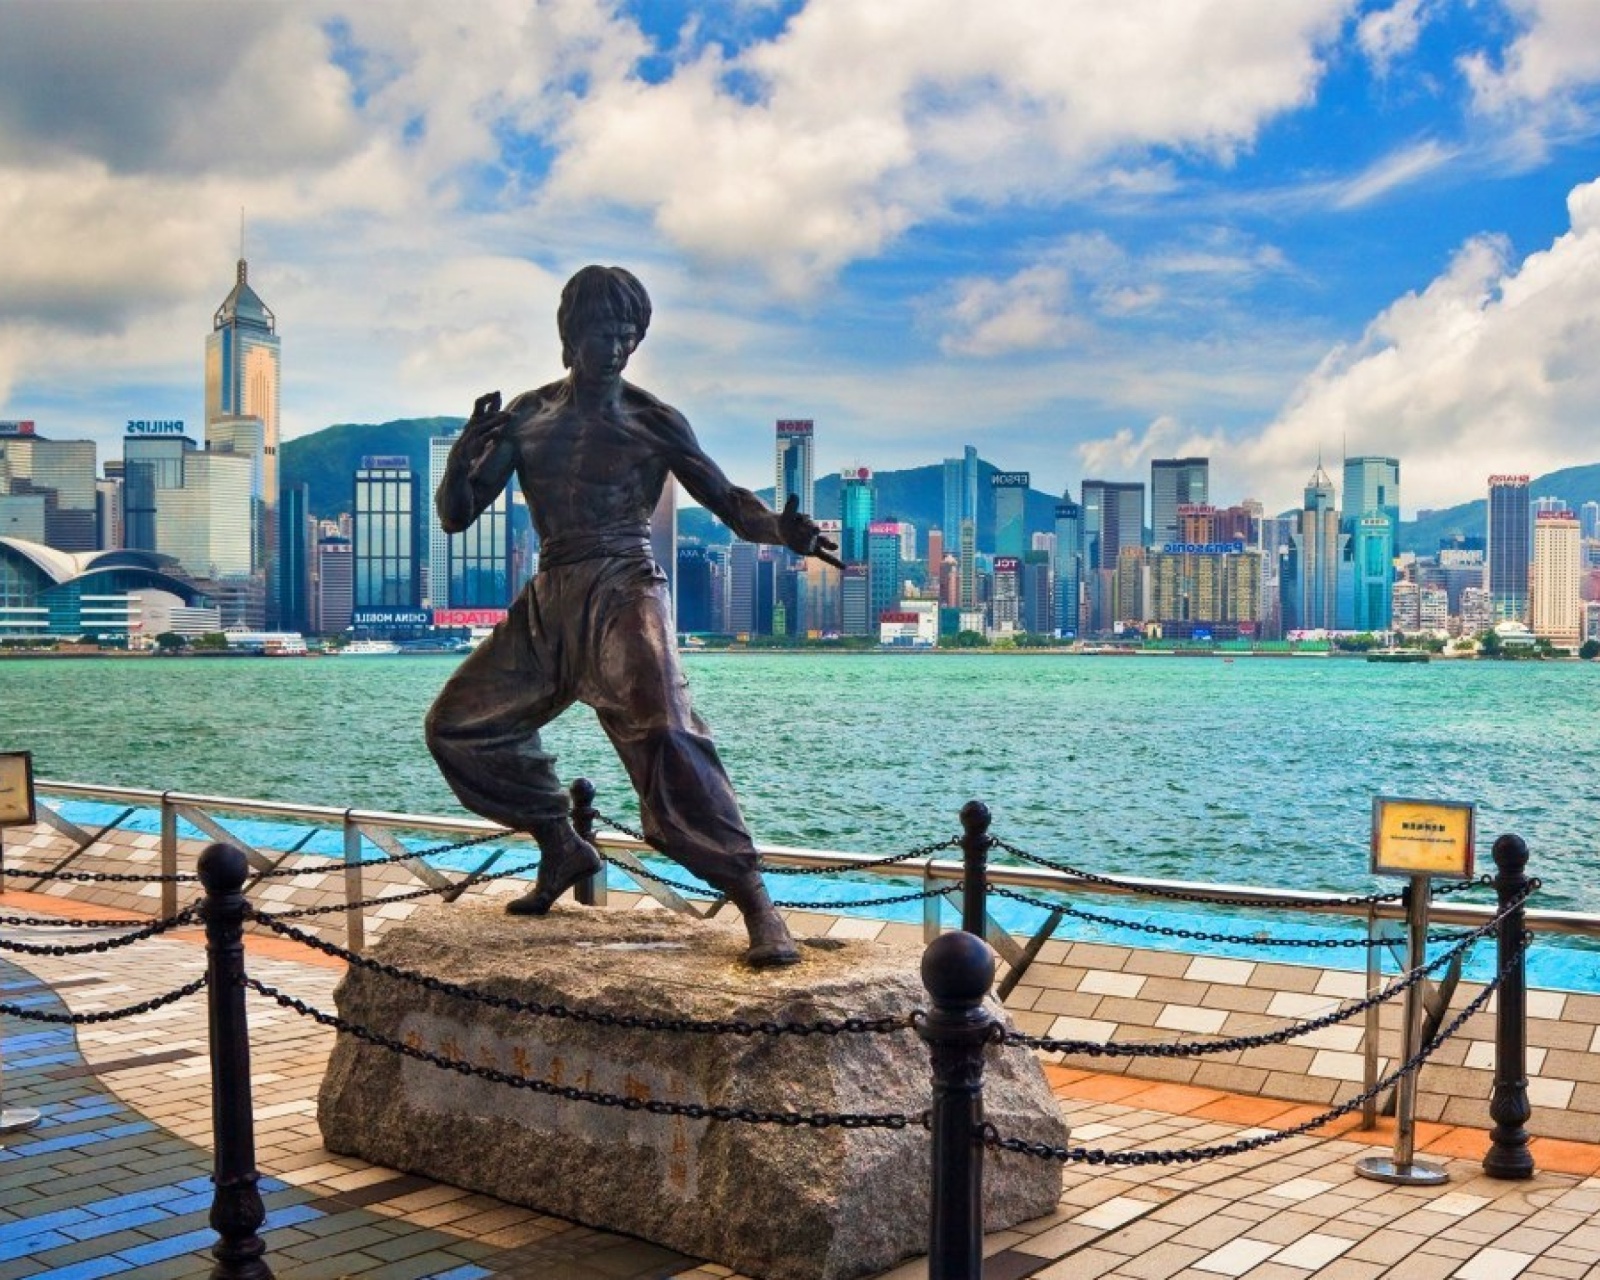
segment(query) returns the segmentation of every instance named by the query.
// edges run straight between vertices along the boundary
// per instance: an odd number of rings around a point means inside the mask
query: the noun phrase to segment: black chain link
[[[1525,933],[1516,950],[1479,994],[1469,1001],[1452,1021],[1421,1046],[1407,1062],[1359,1094],[1320,1115],[1280,1131],[1227,1144],[1175,1150],[1110,1151],[1077,1147],[1062,1147],[1001,1136],[992,1124],[984,1124],[977,1137],[989,1148],[1068,1163],[1084,1163],[1103,1166],[1133,1166],[1189,1164],[1251,1152],[1305,1133],[1350,1114],[1418,1069],[1485,1004],[1524,955],[1532,935]]]
[[[110,1022],[134,1017],[167,1006],[196,993],[207,985],[208,979],[205,974],[189,983],[165,994],[119,1009],[78,1014],[74,1013],[58,1014],[34,1010],[8,1003],[0,1003],[0,1013],[31,1021],[80,1026]]]
[[[1005,1044],[1091,1057],[1138,1057],[1181,1058],[1205,1056],[1282,1044],[1348,1020],[1403,993],[1431,973],[1444,967],[1498,927],[1498,920],[1485,925],[1433,960],[1396,978],[1380,990],[1318,1017],[1274,1031],[1203,1042],[1175,1043],[1124,1042],[1120,1043],[1069,1040],[1011,1032],[1005,1035]]]
[[[30,955],[59,957],[92,953],[103,953],[157,936],[165,932],[194,923],[198,915],[198,907],[190,907],[173,916],[160,919],[125,935],[81,944],[34,944],[0,938],[0,950]],[[29,924],[33,927],[92,924],[96,927],[128,927],[132,922],[103,922],[47,921],[30,918],[0,918],[0,924]]]
[[[1196,904],[1243,907],[1298,908],[1305,906],[1303,901],[1266,894],[1225,897],[1195,894],[1122,880],[1084,870],[1030,853],[999,838],[991,838],[992,845],[1025,862],[1075,877],[1090,883],[1138,895]],[[1347,907],[1371,906],[1400,901],[1404,890],[1327,899],[1328,905]],[[1435,894],[1448,894],[1491,884],[1493,880],[1485,876],[1477,879],[1441,884],[1432,888]]]
[[[904,1129],[921,1122],[921,1116],[911,1117],[898,1113],[867,1114],[776,1111],[645,1099],[562,1085],[451,1058],[409,1045],[321,1010],[254,979],[245,978],[246,986],[303,1016],[369,1044],[447,1070],[498,1084],[574,1101],[650,1114],[716,1121],[774,1125],[785,1128]]]
[[[988,884],[989,892],[1049,912],[1055,912],[1093,924],[1163,937],[1253,947],[1305,947],[1315,949],[1359,948],[1374,949],[1391,946],[1394,940],[1366,936],[1342,938],[1319,937],[1305,938],[1279,937],[1267,934],[1238,935],[1151,924],[1146,922],[1121,919],[1037,898],[998,885]],[[1429,942],[1456,943],[1466,935],[1458,931],[1432,931],[1428,935]]]
[[[483,992],[429,975],[412,972],[351,951],[280,922],[282,917],[268,917],[252,910],[251,914],[274,932],[357,967],[432,992],[497,1009],[612,1028],[696,1034],[826,1036],[863,1033],[886,1034],[912,1029],[909,1017],[825,1019],[810,1023],[764,1021],[673,1019],[570,1008],[560,1004],[551,1005]]]

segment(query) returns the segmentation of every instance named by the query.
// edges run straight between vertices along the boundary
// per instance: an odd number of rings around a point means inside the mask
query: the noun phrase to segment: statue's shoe
[[[549,911],[557,899],[579,881],[600,871],[602,860],[592,845],[577,834],[570,824],[563,824],[563,829],[547,839],[540,839],[541,857],[534,889],[522,896],[508,902],[505,908],[508,914],[542,916]]]
[[[776,968],[800,963],[801,954],[782,917],[772,903],[764,883],[757,872],[727,889],[729,898],[742,914],[751,944],[742,959],[751,968]]]

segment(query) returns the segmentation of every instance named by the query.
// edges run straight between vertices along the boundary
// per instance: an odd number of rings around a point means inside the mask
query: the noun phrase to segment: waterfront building
[[[354,605],[354,557],[352,540],[336,534],[320,537],[316,545],[316,578],[314,595],[313,630],[319,635],[333,635],[350,629]]]
[[[1492,595],[1486,587],[1467,587],[1462,589],[1459,608],[1460,632],[1465,635],[1476,637],[1494,626],[1494,608]]]
[[[866,564],[847,564],[841,576],[840,592],[841,598],[841,634],[849,636],[877,635],[877,629],[870,616],[868,569]]]
[[[708,633],[712,631],[712,567],[705,547],[697,541],[683,540],[677,548],[677,570],[678,592],[676,607],[676,630],[686,634]]]
[[[961,458],[946,458],[943,464],[943,516],[941,527],[946,545],[953,547],[959,545],[961,521],[969,519],[975,522],[978,518],[978,485],[979,461],[975,447],[966,445]]]
[[[1600,641],[1600,600],[1585,601],[1583,606],[1584,628],[1584,641],[1592,640]]]
[[[315,540],[315,523],[310,512],[309,484],[302,483],[282,490],[280,505],[279,549],[277,598],[281,625],[284,630],[304,634],[311,630],[311,595]]]
[[[1027,550],[1026,501],[1031,482],[1031,475],[1027,472],[1005,472],[995,471],[990,477],[995,509],[994,554],[1020,560]]]
[[[1535,523],[1530,596],[1531,630],[1535,636],[1548,640],[1553,646],[1574,649],[1581,643],[1583,624],[1580,582],[1582,577],[1580,524],[1576,514],[1564,509],[1540,511]]]
[[[248,265],[242,255],[236,263],[236,283],[213,316],[213,330],[207,337],[205,355],[205,413],[207,450],[226,448],[251,453],[258,467],[253,539],[260,552],[257,570],[266,585],[276,586],[279,485],[279,400],[280,346],[275,317],[248,282]],[[251,435],[247,446],[237,422],[244,418],[259,422],[259,436]],[[265,590],[272,625],[276,625],[277,601]]]
[[[175,557],[190,574],[209,579],[250,580],[255,566],[255,544],[252,511],[253,460],[246,456],[195,449],[184,458],[181,482],[170,488],[158,486],[155,491],[155,551]]]
[[[913,523],[906,521],[893,522],[897,530],[900,541],[900,559],[908,564],[912,564],[918,562],[917,529]]]
[[[177,573],[171,559],[152,552],[123,549],[68,552],[26,539],[0,535],[0,639],[76,638],[88,634],[124,640],[146,634],[146,608],[156,606],[162,596],[182,608],[208,608],[213,604],[197,583]]]
[[[991,630],[993,634],[1008,635],[1018,630],[1021,619],[1020,584],[1021,561],[1015,557],[1007,556],[996,556],[993,562],[993,589],[991,613]]]
[[[1344,488],[1340,531],[1348,540],[1349,581],[1340,594],[1348,602],[1339,619],[1340,628],[1370,632],[1387,631],[1391,624],[1391,589],[1394,584],[1394,563],[1400,518],[1399,461],[1393,457],[1361,456],[1344,459]]]
[[[1404,634],[1416,634],[1422,630],[1421,588],[1417,583],[1409,581],[1397,581],[1391,589],[1391,606],[1392,628]]]
[[[1528,616],[1529,570],[1531,559],[1531,516],[1529,496],[1529,477],[1525,475],[1496,475],[1489,477],[1486,540],[1487,571],[1485,584],[1490,593],[1495,621],[1526,621]]]
[[[941,578],[945,555],[944,533],[941,527],[929,528],[928,534],[925,582],[931,589],[931,594],[937,597],[941,594]]]
[[[839,558],[848,564],[864,564],[867,559],[867,541],[868,531],[875,518],[876,496],[870,467],[848,468],[841,473],[839,491],[841,533]]]
[[[1144,485],[1139,482],[1121,482],[1086,479],[1082,483],[1082,545],[1089,592],[1089,630],[1096,632],[1110,632],[1117,621],[1122,621],[1116,601],[1115,577],[1122,552],[1125,548],[1142,548],[1144,532]]]
[[[1486,551],[1484,538],[1457,534],[1441,539],[1436,557],[1437,563],[1438,584],[1443,586],[1449,594],[1449,610],[1452,615],[1460,615],[1462,592],[1469,587],[1483,588],[1485,584]]]
[[[1191,542],[1196,540],[1183,535],[1179,525],[1179,508],[1186,506],[1203,506],[1209,503],[1209,459],[1205,457],[1153,459],[1151,463],[1151,545],[1157,547],[1174,542]],[[1213,541],[1208,537],[1200,541]]]
[[[427,533],[427,588],[422,597],[435,608],[503,608],[510,603],[518,588],[512,574],[512,486],[508,484],[467,529],[455,534],[446,533],[437,519],[421,518]],[[426,494],[421,495],[423,511],[427,511],[427,495],[438,492],[449,454],[458,432],[429,439],[429,474]]]
[[[734,635],[751,635],[756,633],[757,619],[757,574],[756,567],[758,550],[755,544],[736,539],[729,547],[728,560],[728,595],[727,630]]]
[[[1338,603],[1341,567],[1346,557],[1348,537],[1341,532],[1334,485],[1319,463],[1305,489],[1303,509],[1289,516],[1291,523],[1287,553],[1280,560],[1280,593],[1282,624],[1285,631],[1336,630],[1339,618]]]
[[[1020,587],[1022,614],[1021,625],[1023,630],[1031,635],[1042,636],[1055,636],[1057,628],[1054,593],[1054,575],[1049,552],[1045,550],[1029,551],[1022,563]]]
[[[896,607],[885,611],[879,621],[879,642],[883,647],[902,648],[932,648],[936,646],[939,633],[939,611],[935,602],[918,599],[909,599],[898,603]]]
[[[42,543],[64,551],[94,551],[99,543],[96,445],[89,440],[54,440],[38,434],[33,420],[0,422],[0,498],[38,499],[34,501],[0,504],[0,511],[10,507],[13,515],[5,522],[32,527],[39,523],[37,512],[42,511]]]
[[[1423,585],[1419,591],[1419,622],[1421,631],[1442,637],[1449,633],[1451,615],[1447,590],[1440,587]]]
[[[1119,623],[1126,629],[1130,627],[1142,629],[1144,622],[1152,617],[1149,566],[1145,548],[1141,545],[1122,546],[1113,575],[1113,596],[1111,604],[1111,625],[1106,629],[1114,630]]]
[[[814,473],[813,468],[814,420],[777,420],[776,429],[774,509],[782,511],[789,495],[797,496],[799,511],[814,515]]]
[[[197,448],[196,443],[182,432],[182,423],[162,424],[130,422],[123,443],[123,524],[125,545],[133,549],[159,550],[157,538],[158,491],[182,488],[185,458]],[[176,426],[178,431],[149,429],[157,426]]]
[[[0,492],[0,536],[14,537],[33,543],[46,545],[47,511],[46,495],[29,493],[15,494]]]
[[[842,633],[843,621],[842,616],[841,575],[838,569],[815,557],[802,559],[798,567],[800,607],[801,613],[796,625],[796,634],[805,634],[815,638],[836,636]],[[834,538],[837,532],[823,527],[824,536]]]
[[[1195,543],[1168,543],[1148,554],[1150,604],[1147,617],[1158,623],[1164,636],[1178,638],[1205,636],[1219,639],[1258,634],[1260,627],[1260,553],[1240,543],[1199,542]]]
[[[386,607],[420,607],[421,601],[419,566],[420,521],[419,484],[408,455],[369,455],[362,458],[354,477],[353,604],[356,610]]]
[[[1053,566],[1054,577],[1053,594],[1057,634],[1065,638],[1075,637],[1080,629],[1080,613],[1083,583],[1083,508],[1065,495],[1054,507],[1055,555]]]
[[[122,520],[122,495],[123,483],[121,475],[108,474],[96,483],[97,548],[103,550],[121,549],[125,544]],[[112,466],[108,459],[107,467]]]
[[[972,611],[978,607],[979,597],[976,552],[976,519],[964,517],[960,523],[958,561],[958,606],[965,611]]]
[[[902,546],[898,524],[891,522],[873,522],[868,528],[867,553],[869,604],[869,620],[874,627],[882,613],[892,608],[902,595],[903,578],[901,556]]]
[[[1600,541],[1600,502],[1594,501],[1585,501],[1579,509],[1580,530],[1582,538],[1589,542]]]

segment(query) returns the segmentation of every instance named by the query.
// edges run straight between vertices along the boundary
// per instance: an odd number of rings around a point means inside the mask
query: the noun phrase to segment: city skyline
[[[683,409],[732,477],[755,488],[771,482],[773,419],[806,419],[854,455],[819,454],[818,469],[895,468],[977,449],[1057,494],[1089,478],[1144,478],[1152,458],[1210,457],[1212,500],[1288,508],[1319,457],[1394,455],[1406,464],[1405,516],[1481,496],[1484,476],[1589,463],[1600,381],[1591,361],[1600,243],[1600,7],[1556,3],[1191,3],[1132,7],[932,4],[877,20],[839,1],[660,6],[560,3],[479,10],[475,24],[399,6],[9,3],[0,13],[0,165],[14,198],[0,209],[0,418],[31,419],[52,439],[91,438],[111,458],[127,419],[181,419],[204,431],[203,380],[191,338],[240,255],[284,324],[282,438],[340,423],[465,412],[483,389],[521,390],[558,375],[554,296],[570,270],[592,259],[635,267],[656,299],[657,319],[632,368],[637,380]]]

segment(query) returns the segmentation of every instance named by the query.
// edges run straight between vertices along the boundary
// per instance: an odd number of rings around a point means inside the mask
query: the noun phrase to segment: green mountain
[[[1401,523],[1397,541],[1399,550],[1430,556],[1437,551],[1441,539],[1454,534],[1482,537],[1486,533],[1487,498],[1447,508],[1421,513],[1416,521]],[[1561,469],[1530,480],[1530,498],[1549,497],[1560,498],[1573,512],[1589,501],[1600,502],[1600,463]]]
[[[309,485],[311,514],[320,519],[332,519],[353,507],[353,477],[364,455],[408,456],[416,473],[426,478],[428,470],[429,439],[458,429],[465,420],[457,416],[397,420],[380,424],[338,424],[283,443],[280,455],[280,487],[285,490],[303,483]]]

